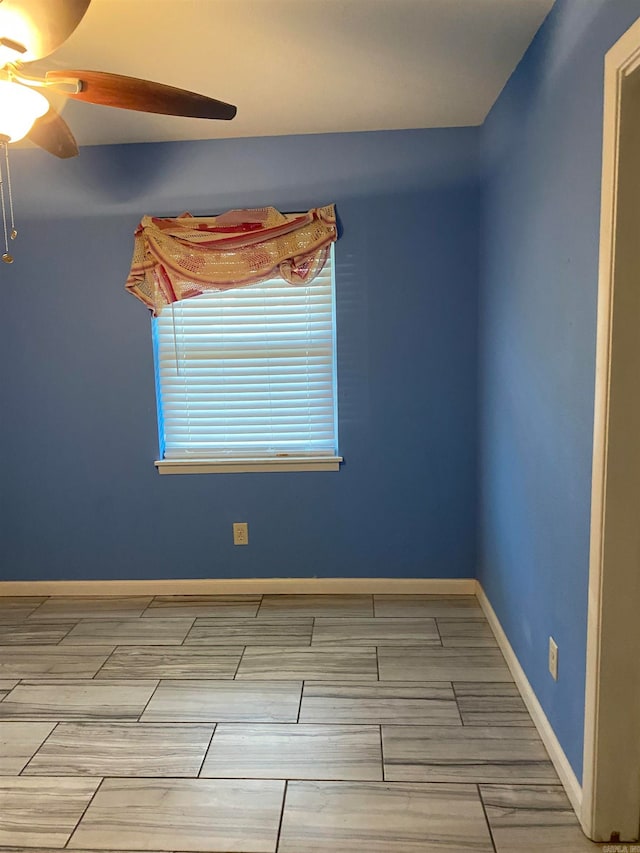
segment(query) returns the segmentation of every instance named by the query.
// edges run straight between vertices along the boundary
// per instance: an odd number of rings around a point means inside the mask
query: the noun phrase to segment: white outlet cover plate
[[[549,670],[555,681],[558,677],[558,646],[552,637],[549,637]]]

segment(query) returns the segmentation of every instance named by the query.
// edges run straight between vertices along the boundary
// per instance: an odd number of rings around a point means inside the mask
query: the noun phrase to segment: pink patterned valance
[[[293,285],[304,285],[313,281],[325,264],[330,244],[338,238],[334,204],[301,214],[285,215],[270,207],[231,211],[214,217],[195,217],[185,214],[177,218],[157,218],[145,216],[136,230],[133,260],[126,288],[152,310],[155,317],[166,305],[210,291],[223,290],[254,284],[278,276]]]

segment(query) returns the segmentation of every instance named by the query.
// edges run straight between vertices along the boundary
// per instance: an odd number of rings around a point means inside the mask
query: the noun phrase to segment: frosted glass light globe
[[[46,113],[49,108],[49,103],[45,96],[36,90],[14,82],[0,80],[0,135],[7,136],[10,142],[15,142],[25,137],[31,129],[35,121]]]

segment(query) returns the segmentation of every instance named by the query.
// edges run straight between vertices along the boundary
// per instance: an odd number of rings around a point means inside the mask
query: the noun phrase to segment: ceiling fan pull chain
[[[15,227],[14,214],[14,210],[12,194],[12,189],[10,168],[9,151],[8,145],[5,141],[4,148],[5,152],[6,170],[9,204],[11,225],[10,240],[16,240],[18,233]]]
[[[4,182],[1,165],[0,166],[0,197],[2,212],[3,225],[5,245],[5,252],[2,256],[2,261],[6,263],[13,263],[13,258],[9,252],[9,247],[6,210]],[[3,139],[2,143],[6,153],[7,143]]]

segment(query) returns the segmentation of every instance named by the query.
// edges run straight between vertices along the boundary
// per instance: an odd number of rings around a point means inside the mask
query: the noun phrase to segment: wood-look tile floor
[[[579,853],[601,849],[585,839],[476,599],[470,596],[252,595],[234,596],[0,598],[0,853],[38,850],[269,853],[530,853],[543,850]]]

